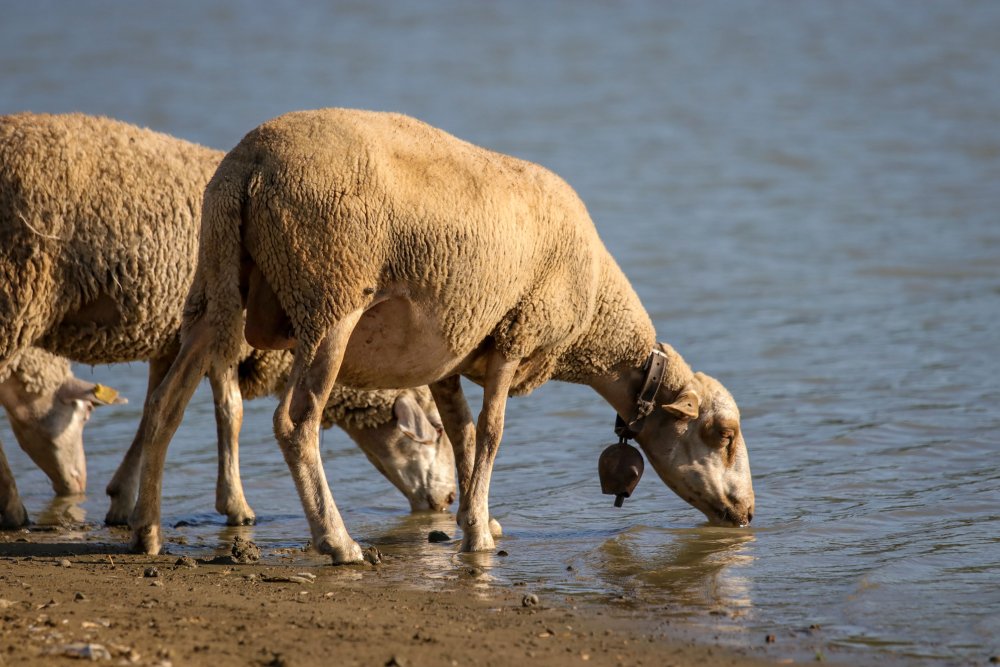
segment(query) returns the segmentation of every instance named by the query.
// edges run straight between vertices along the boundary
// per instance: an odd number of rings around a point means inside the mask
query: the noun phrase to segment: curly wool
[[[224,153],[112,119],[75,114],[55,115],[24,113],[0,117],[0,360],[24,350],[19,367],[12,360],[4,374],[20,367],[32,386],[43,387],[69,363],[53,357],[44,364],[45,352],[25,349],[34,343],[78,362],[96,364],[146,360],[169,355],[176,346],[187,294],[195,276],[203,192]],[[365,428],[389,422],[397,392],[371,393],[336,389],[327,407],[328,422]],[[242,357],[240,385],[246,399],[278,392],[290,367],[291,355],[277,352],[250,352],[239,328],[237,345]],[[85,316],[110,304],[114,316],[98,325]]]
[[[604,248],[581,200],[563,180],[541,166],[482,149],[404,115],[341,109],[289,113],[252,130],[224,159],[206,190],[201,268],[191,312],[205,310],[220,342],[219,354],[234,357],[242,312],[237,280],[242,247],[250,254],[289,317],[305,363],[336,320],[367,305],[373,292],[388,285],[407,285],[409,300],[433,311],[446,345],[455,358],[466,358],[489,336],[506,357],[522,359],[511,393],[524,394],[553,377],[575,381],[623,362],[640,366],[656,340],[652,324],[626,278]]]
[[[183,300],[195,269],[203,190],[223,153],[112,119],[75,114],[55,115],[23,113],[0,118],[0,360],[34,344],[71,359],[90,364],[146,360],[166,354],[180,329]]]
[[[54,393],[71,374],[70,365],[66,359],[51,354],[37,348],[32,347],[24,350],[13,357],[10,361],[0,372],[0,384],[12,377],[17,378],[28,393],[46,395]]]

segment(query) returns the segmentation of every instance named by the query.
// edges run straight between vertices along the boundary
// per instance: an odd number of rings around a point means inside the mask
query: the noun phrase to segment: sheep
[[[202,194],[224,153],[117,121],[78,114],[50,115],[26,113],[0,117],[0,372],[33,345],[86,364],[149,360],[149,388],[156,387],[176,353],[185,297],[194,276]],[[430,425],[437,417],[428,389],[388,392],[341,392],[334,403],[345,415],[367,410],[373,405],[390,406],[365,422],[337,419],[372,461],[407,496],[413,509],[445,509],[455,495],[452,448]],[[215,398],[220,452],[216,507],[231,524],[253,523],[255,516],[245,499],[239,477],[237,440],[242,411],[237,364],[208,373]],[[58,435],[40,434],[33,451],[48,453],[42,467],[51,476],[57,493],[84,489],[82,440],[79,428]],[[106,523],[125,524],[135,499],[140,453],[135,441],[108,487],[111,503]],[[0,526],[15,527],[28,522],[9,468],[0,452]],[[273,392],[290,364],[279,352],[253,357],[255,395]],[[68,368],[49,358],[55,373],[68,381]],[[52,403],[52,384],[34,400]],[[71,485],[58,478],[74,472],[79,476]],[[251,361],[249,347],[241,351],[244,367]]]
[[[362,390],[335,385],[326,403],[321,424],[322,428],[328,429],[335,425],[347,433],[371,462],[408,500],[412,511],[444,511],[455,499],[455,478],[453,453],[429,388]],[[245,349],[238,366],[239,387],[244,400],[275,394],[284,388],[292,362],[292,354]]]
[[[27,454],[49,477],[56,495],[72,495],[84,493],[86,485],[86,467],[81,446],[83,428],[95,406],[127,402],[111,389],[75,378],[71,373],[69,362],[37,348],[29,348],[13,357],[0,373],[0,401],[6,412],[16,439]],[[0,528],[13,528],[26,524],[27,516],[5,456],[0,447]]]
[[[198,269],[185,310],[182,350],[143,410],[141,492],[130,522],[132,550],[153,554],[160,550],[160,480],[167,446],[199,377],[211,368],[230,364],[244,338],[257,348],[295,349],[291,375],[274,414],[275,432],[309,521],[314,546],[335,564],[360,561],[362,550],[347,532],[323,473],[315,438],[325,399],[335,382],[360,388],[429,384],[454,449],[459,473],[459,520],[463,552],[492,550],[499,527],[489,517],[488,490],[509,394],[525,394],[550,379],[588,384],[617,411],[663,481],[716,524],[745,525],[752,519],[754,500],[748,457],[735,400],[717,380],[692,370],[670,346],[655,342],[655,330],[630,283],[602,243],[583,203],[565,181],[538,165],[480,148],[405,115],[346,109],[289,112],[252,130],[226,155],[206,189]],[[484,386],[482,411],[474,423],[459,382],[462,375]],[[638,396],[655,361],[664,374],[650,395]]]

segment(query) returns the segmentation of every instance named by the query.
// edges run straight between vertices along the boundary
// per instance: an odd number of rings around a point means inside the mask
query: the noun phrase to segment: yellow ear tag
[[[96,384],[93,389],[92,392],[96,400],[102,403],[110,405],[114,403],[119,396],[119,392],[112,388],[101,384]]]

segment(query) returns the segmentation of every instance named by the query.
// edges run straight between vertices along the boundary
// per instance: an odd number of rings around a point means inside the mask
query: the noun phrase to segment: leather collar
[[[645,418],[652,413],[656,406],[654,399],[664,376],[667,364],[667,355],[661,350],[654,348],[643,365],[642,369],[645,373],[644,381],[636,399],[635,416],[628,422],[620,415],[616,415],[615,432],[623,443],[635,438],[641,433]]]

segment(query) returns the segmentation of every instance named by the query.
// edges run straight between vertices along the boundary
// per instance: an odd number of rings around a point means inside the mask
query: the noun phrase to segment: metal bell
[[[598,470],[603,494],[616,496],[614,507],[621,507],[625,499],[629,497],[637,485],[642,475],[644,468],[644,460],[639,450],[623,441],[607,447],[602,453],[599,459]]]

